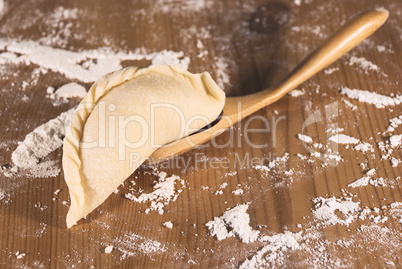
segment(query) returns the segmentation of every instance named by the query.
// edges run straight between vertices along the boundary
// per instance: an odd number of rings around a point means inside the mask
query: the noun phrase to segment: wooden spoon
[[[330,37],[319,47],[297,66],[280,82],[275,86],[253,94],[237,97],[227,97],[221,117],[208,129],[190,135],[166,145],[160,148],[151,155],[149,162],[154,163],[163,161],[188,151],[208,141],[217,136],[242,119],[262,108],[277,101],[289,92],[332,63],[373,33],[388,19],[388,11],[384,9],[377,9],[365,12],[353,18]]]

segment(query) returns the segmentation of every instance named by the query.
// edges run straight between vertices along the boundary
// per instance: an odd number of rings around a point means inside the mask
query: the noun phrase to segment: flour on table
[[[402,145],[402,135],[393,135],[387,138],[387,140],[378,142],[378,147],[380,150],[382,154],[381,159],[383,160],[387,160],[391,159],[395,160],[391,162],[395,163],[392,165],[395,165],[398,160],[393,156],[395,151],[398,152],[399,149]]]
[[[170,221],[169,221],[162,223],[163,227],[164,225],[165,227],[170,229],[173,228],[173,223]]]
[[[7,192],[0,189],[0,201],[4,200],[7,196],[8,198],[8,193]]]
[[[390,213],[392,218],[394,218],[399,221],[398,222],[402,224],[402,202],[396,202],[392,203],[388,206],[389,208]]]
[[[389,138],[389,143],[390,147],[395,148],[397,148],[401,146],[402,144],[402,135],[394,135]]]
[[[230,86],[230,78],[228,74],[229,66],[233,67],[232,66],[234,65],[229,65],[229,63],[227,59],[221,58],[216,58],[216,64],[215,62],[216,70],[216,82],[219,87],[223,89],[226,87],[224,86]]]
[[[388,106],[394,106],[402,103],[402,95],[398,95],[394,97],[379,94],[372,92],[361,90],[356,89],[352,89],[345,87],[341,87],[340,92],[345,95],[352,99],[355,99],[361,102],[372,104],[376,106],[378,108],[384,108]]]
[[[372,169],[368,171],[367,171],[365,176],[364,176],[349,184],[348,183],[348,187],[353,188],[361,187],[366,186],[370,184],[374,186],[377,185],[377,186],[382,183],[383,183],[383,180],[373,180],[373,178],[372,178],[375,174],[376,173],[376,169]]]
[[[389,125],[386,130],[383,134],[384,135],[388,134],[386,133],[391,133],[395,131],[396,127],[397,129],[399,125],[402,125],[402,115],[397,116],[389,120]]]
[[[380,68],[376,65],[370,61],[363,57],[359,57],[351,56],[348,62],[349,65],[356,65],[360,67],[364,70],[366,71],[369,70],[380,71]]]
[[[124,236],[113,239],[113,244],[114,248],[120,251],[124,255],[120,258],[123,259],[127,257],[134,256],[142,254],[149,255],[156,254],[160,254],[167,251],[167,247],[160,242],[150,239],[148,239],[142,236],[128,232]]]
[[[353,110],[357,110],[358,108],[357,106],[353,104],[349,101],[345,99],[342,99],[342,100],[345,104],[345,105],[349,107]]]
[[[328,140],[339,144],[357,144],[361,141],[360,140],[350,136],[343,134],[336,134],[336,135],[329,137]]]
[[[294,0],[294,4],[298,6],[302,5],[301,4],[301,0]]]
[[[241,204],[227,211],[220,217],[215,217],[214,220],[207,222],[206,225],[210,232],[210,235],[216,237],[218,241],[231,237],[237,236],[243,243],[248,243],[256,241],[258,237],[260,232],[252,229],[249,223],[250,222],[250,218],[247,212],[248,208],[248,204]]]
[[[136,202],[142,203],[147,202],[151,202],[150,207],[145,210],[147,214],[151,211],[155,211],[159,214],[164,214],[164,207],[172,201],[176,200],[183,189],[176,189],[175,185],[179,182],[183,188],[184,184],[184,181],[180,179],[180,177],[173,175],[168,178],[166,172],[160,172],[155,174],[159,177],[158,178],[153,188],[154,190],[150,193],[143,193],[137,197],[131,193],[124,194],[126,198]]]
[[[52,100],[54,100],[53,105],[59,105],[63,103],[67,103],[69,98],[77,98],[82,99],[86,94],[87,93],[85,87],[82,86],[76,83],[72,82],[64,85],[60,87],[56,90],[52,87],[48,87],[46,91],[47,91],[47,97]]]
[[[392,157],[391,156],[390,162],[391,160],[391,166],[393,167],[397,167],[401,162],[402,164],[402,160]]]
[[[244,191],[242,190],[244,189],[237,189],[231,192],[234,194],[237,195],[242,195]]]
[[[255,254],[250,258],[246,260],[241,264],[239,268],[243,269],[262,268],[269,268],[275,265],[275,269],[278,266],[285,265],[286,259],[286,254],[289,252],[294,251],[300,248],[298,241],[300,238],[300,234],[288,232],[278,234],[271,236],[265,236],[261,238],[261,241],[269,243],[263,247]]]
[[[386,47],[382,45],[377,45],[376,47],[378,52],[384,52],[386,49]]]
[[[313,212],[315,219],[323,221],[324,225],[328,225],[341,224],[347,226],[354,221],[356,217],[355,213],[360,209],[359,203],[354,202],[350,199],[346,199],[342,200],[335,197],[326,198],[318,197],[313,199],[314,205],[315,203],[315,208]],[[339,212],[344,216],[341,218],[335,213]]]
[[[340,70],[339,69],[338,67],[334,68],[327,68],[323,70],[324,74],[329,75],[336,71]]]
[[[113,250],[113,246],[107,246],[104,251],[106,254],[110,254]]]
[[[367,186],[369,183],[371,178],[369,176],[365,176],[361,178],[349,184],[348,183],[348,187],[354,188],[358,187]]]
[[[16,259],[20,259],[24,258],[27,254],[19,251],[18,250],[15,254]]]
[[[354,146],[354,149],[358,151],[360,151],[364,153],[369,152],[367,151],[374,152],[374,148],[373,147],[370,143],[365,142],[361,142],[363,143],[360,143]]]
[[[313,139],[309,136],[301,134],[298,134],[298,136],[299,140],[300,140],[306,143],[312,143],[313,141]]]
[[[86,50],[78,52],[54,48],[42,45],[34,41],[11,41],[0,38],[0,50],[4,50],[0,55],[0,62],[5,62],[17,64],[23,63],[28,64],[32,63],[40,66],[45,69],[60,73],[71,79],[76,79],[88,83],[94,82],[104,75],[122,68],[121,62],[125,60],[143,60],[141,59],[151,60],[153,65],[164,64],[171,64],[180,66],[187,69],[190,62],[189,57],[184,57],[184,53],[165,50],[151,53],[145,53],[140,49],[136,51],[127,53],[121,52],[115,53],[108,49],[104,48],[93,50]]]
[[[261,171],[268,172],[272,169],[276,167],[281,168],[285,167],[286,162],[289,160],[289,153],[285,153],[283,156],[277,157],[276,157],[266,165],[257,165],[253,166],[253,168]]]
[[[339,133],[344,131],[344,128],[338,128],[340,127],[333,128],[331,127],[327,129],[326,128],[325,132],[330,133]]]
[[[297,97],[305,94],[305,90],[304,89],[300,90],[298,90],[296,89],[291,91],[287,94],[290,95],[292,97]]]
[[[33,176],[42,177],[48,177],[55,176],[60,172],[60,168],[54,167],[56,162],[50,161],[40,161],[50,153],[62,146],[65,133],[65,128],[69,123],[72,115],[75,109],[71,109],[65,112],[64,112],[54,119],[51,120],[46,123],[39,126],[26,136],[24,141],[19,143],[18,147],[16,149],[12,154],[12,160],[15,166],[16,167],[9,169],[13,172],[17,172],[20,170],[30,170],[26,171]]]

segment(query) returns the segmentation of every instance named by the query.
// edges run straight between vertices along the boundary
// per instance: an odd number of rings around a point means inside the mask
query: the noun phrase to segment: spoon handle
[[[274,89],[276,90],[268,89],[260,93],[259,97],[261,101],[261,108],[276,101],[320,71],[332,63],[361,42],[377,30],[388,18],[388,11],[381,8],[362,13],[353,18],[332,35],[320,46],[290,72]]]

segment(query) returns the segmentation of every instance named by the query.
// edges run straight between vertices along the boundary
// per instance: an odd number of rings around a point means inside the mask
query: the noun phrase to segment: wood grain
[[[372,8],[383,7],[390,11],[390,18],[380,30],[344,57],[329,67],[338,69],[330,74],[321,72],[300,86],[306,93],[298,97],[288,96],[252,115],[268,119],[271,124],[283,117],[269,133],[244,133],[247,124],[254,128],[264,128],[263,121],[256,119],[248,123],[246,119],[204,146],[182,155],[179,161],[189,161],[188,168],[174,166],[167,168],[160,166],[158,170],[180,176],[186,183],[177,200],[166,205],[164,214],[144,213],[150,204],[136,203],[124,198],[125,193],[152,192],[154,178],[149,167],[144,167],[135,172],[122,187],[86,219],[71,229],[65,228],[65,218],[68,208],[61,202],[70,200],[62,172],[56,178],[10,178],[0,173],[0,189],[9,193],[9,202],[0,201],[0,268],[112,268],[219,268],[236,267],[259,250],[265,243],[245,244],[235,237],[219,241],[209,235],[204,223],[222,215],[227,209],[248,202],[252,227],[267,235],[290,231],[294,232],[314,230],[319,237],[308,244],[326,251],[291,252],[280,267],[337,267],[336,261],[353,268],[400,268],[402,253],[400,242],[401,224],[393,219],[377,225],[393,232],[377,235],[376,241],[360,227],[370,224],[370,220],[356,220],[348,227],[341,225],[318,227],[312,215],[313,197],[345,197],[345,189],[361,207],[378,208],[386,215],[383,206],[402,201],[401,182],[397,180],[393,187],[375,187],[347,188],[348,184],[363,176],[368,169],[376,168],[376,177],[395,179],[402,176],[401,164],[393,168],[389,160],[382,160],[378,143],[387,139],[382,134],[389,124],[389,119],[401,115],[401,105],[381,109],[349,99],[338,92],[341,86],[389,95],[401,94],[402,72],[402,5],[399,0],[303,1],[298,6],[292,1],[281,1],[288,9],[289,21],[280,28],[267,33],[262,29],[249,30],[250,16],[268,2],[255,0],[195,1],[183,5],[178,1],[50,1],[6,1],[6,8],[0,18],[0,38],[39,40],[54,47],[76,51],[107,46],[114,51],[132,51],[142,47],[148,52],[167,50],[181,51],[191,59],[189,70],[193,72],[209,71],[217,81],[223,82],[226,93],[230,96],[239,96],[259,91],[278,82],[312,50],[353,15]],[[30,131],[77,104],[79,99],[56,107],[46,96],[47,86],[58,87],[73,80],[55,72],[48,72],[33,82],[32,73],[37,65],[0,65],[0,164],[11,164],[11,153]],[[344,129],[343,133],[372,144],[375,152],[365,153],[338,145],[343,161],[334,166],[325,165],[319,159],[312,162],[300,159],[296,154],[309,155],[305,145],[297,137],[307,119],[318,110],[324,118],[303,129],[314,141],[326,145],[328,136],[327,130],[333,123]],[[121,245],[132,234],[163,243],[167,251],[145,254],[136,248],[141,240],[132,245],[133,256],[124,256]],[[247,156],[270,159],[289,153],[289,160],[282,166],[265,173],[251,167],[240,167],[237,160]],[[68,27],[49,21],[58,7],[78,10],[79,17],[72,20],[71,32],[63,31]],[[379,66],[379,72],[348,64],[352,55],[365,58]],[[325,107],[336,102],[338,106],[336,118],[326,118]],[[224,82],[218,71],[218,61],[224,64],[230,81]],[[61,163],[62,150],[58,149],[47,158]],[[352,240],[355,244],[347,247],[339,244],[322,245],[322,243]],[[225,160],[229,160],[226,167],[213,167],[212,160]],[[130,61],[123,64],[146,66],[150,61]],[[246,139],[256,144],[268,144],[262,148],[251,147]],[[172,220],[173,228],[168,230],[161,223]],[[104,254],[107,245],[116,246],[112,253]],[[224,144],[229,141],[234,143],[217,149],[212,143]],[[399,147],[392,155],[401,160],[402,155]],[[245,192],[241,195],[231,193],[239,187]],[[222,189],[223,194],[215,194],[225,182],[229,185]],[[26,253],[25,257],[17,259],[16,252]],[[349,107],[344,99],[356,106],[356,111]],[[393,133],[400,134],[402,130],[400,125]],[[196,47],[199,39],[205,48]],[[58,197],[53,193],[58,189],[62,189]],[[384,46],[385,50],[380,52],[377,46]],[[24,90],[23,81],[30,83]],[[21,101],[25,94],[29,102]],[[294,174],[283,173],[292,169]]]

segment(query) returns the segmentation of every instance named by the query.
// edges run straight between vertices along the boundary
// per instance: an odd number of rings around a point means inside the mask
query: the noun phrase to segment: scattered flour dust
[[[4,191],[0,189],[0,201],[4,200],[8,195],[7,192]]]
[[[389,138],[389,143],[392,148],[396,148],[401,146],[402,144],[402,135],[394,135]]]
[[[106,254],[110,254],[112,252],[114,247],[112,246],[107,246],[104,251]]]
[[[309,136],[301,134],[298,134],[298,139],[306,143],[312,143],[313,141],[313,139]]]
[[[319,197],[312,199],[315,205],[315,209],[313,212],[315,219],[323,221],[324,225],[331,225],[340,224],[348,226],[351,223],[357,218],[355,214],[360,208],[359,203],[354,202],[350,199],[346,198],[344,200],[338,199],[335,197],[326,198]],[[339,212],[344,216],[341,218],[335,213]]]
[[[127,257],[134,256],[141,254],[150,255],[159,253],[159,254],[167,251],[167,247],[160,242],[153,240],[145,238],[142,236],[130,232],[121,237],[118,237],[113,240],[113,245],[115,249],[119,250],[122,254],[121,260]]]
[[[398,105],[402,103],[402,95],[398,95],[393,97],[383,95],[372,92],[361,90],[356,89],[352,89],[345,87],[341,87],[340,92],[345,95],[352,99],[355,99],[361,102],[372,104],[376,106],[378,108],[384,108],[388,106],[393,106]]]
[[[398,185],[398,178],[392,180],[380,177],[378,178],[373,178],[376,172],[375,169],[370,169],[372,170],[367,171],[365,176],[364,176],[349,184],[348,183],[348,187],[353,188],[368,186],[369,184],[375,187],[382,186],[386,186],[392,188]]]
[[[165,227],[170,229],[173,228],[173,223],[170,221],[169,221],[162,223],[163,227],[164,225]]]
[[[383,134],[384,135],[388,133],[390,133],[394,132],[396,128],[398,128],[399,125],[402,125],[402,115],[400,115],[398,116],[393,118],[389,120],[389,125],[386,130]]]
[[[214,220],[210,221],[206,223],[206,227],[209,229],[211,236],[216,236],[217,240],[222,240],[231,237],[237,236],[241,241],[245,243],[249,243],[253,242],[257,240],[260,232],[252,229],[250,225],[250,218],[247,212],[248,204],[240,204],[231,209],[227,211],[220,217],[215,217]]]
[[[168,178],[166,172],[160,172],[155,174],[158,176],[153,192],[149,193],[143,193],[137,197],[131,193],[124,194],[126,198],[136,202],[143,203],[149,201],[151,202],[151,206],[144,211],[148,214],[151,211],[155,211],[159,214],[164,214],[164,207],[170,203],[171,201],[175,201],[179,195],[182,191],[182,189],[175,189],[176,181],[180,181],[181,186],[184,187],[184,181],[180,179],[180,177],[173,175]]]
[[[300,248],[298,241],[300,238],[300,233],[283,232],[285,233],[276,234],[271,236],[263,236],[260,240],[269,243],[263,247],[255,254],[251,258],[246,260],[241,264],[239,268],[243,269],[260,268],[272,268],[272,266],[281,266],[285,265],[287,252],[296,250]]]
[[[216,64],[215,62],[216,70],[216,74],[217,78],[216,81],[219,87],[223,89],[226,87],[224,86],[230,86],[230,78],[228,74],[228,72],[229,66],[233,66],[234,65],[230,65],[227,59],[221,58],[216,58]]]
[[[50,177],[58,175],[61,170],[55,166],[55,162],[49,161],[41,162],[42,159],[58,148],[62,146],[65,133],[65,128],[69,123],[74,110],[75,109],[71,109],[65,112],[64,112],[54,119],[51,120],[46,123],[39,126],[26,136],[23,142],[20,142],[16,149],[12,154],[12,160],[15,166],[9,170],[11,175],[15,172],[17,172],[22,169],[27,171],[28,175],[39,177]]]
[[[380,71],[380,68],[376,65],[370,61],[365,58],[361,57],[351,56],[348,63],[350,65],[357,65],[361,67],[363,69],[367,71],[368,70]]]
[[[297,97],[305,94],[305,90],[304,89],[300,90],[299,90],[296,89],[291,91],[287,94],[292,97]]]
[[[350,136],[343,134],[336,134],[336,135],[329,137],[328,140],[339,144],[357,144],[361,141],[360,140]]]
[[[165,50],[151,53],[144,53],[144,49],[139,49],[134,52],[130,52],[126,53],[122,52],[115,53],[106,48],[102,48],[95,50],[88,50],[77,52],[54,48],[42,45],[34,41],[16,41],[0,39],[0,50],[5,51],[0,54],[0,62],[19,64],[23,63],[28,64],[32,63],[40,66],[46,70],[50,70],[62,74],[71,79],[77,79],[83,82],[90,83],[95,81],[105,74],[122,68],[121,62],[127,60],[140,60],[144,59],[152,61],[152,65],[165,64],[171,64],[180,66],[187,69],[190,62],[190,58],[184,57],[184,53]]]
[[[374,152],[374,148],[373,147],[370,143],[365,142],[361,142],[363,143],[360,143],[355,146],[354,147],[355,150],[360,151],[364,153],[370,151],[370,152]]]
[[[56,90],[52,87],[48,87],[47,90],[47,97],[52,100],[54,100],[53,105],[59,105],[63,103],[67,103],[69,98],[78,98],[82,99],[86,94],[87,93],[85,87],[82,86],[76,83],[72,82],[73,83],[69,83],[62,86]]]
[[[285,167],[286,162],[289,160],[289,153],[285,153],[283,156],[275,158],[266,165],[257,165],[253,166],[253,168],[261,171],[268,172],[272,169],[276,167],[281,168]]]
[[[370,183],[370,179],[372,179],[368,176],[364,176],[349,184],[348,183],[348,187],[354,188],[359,187],[366,186]]]

